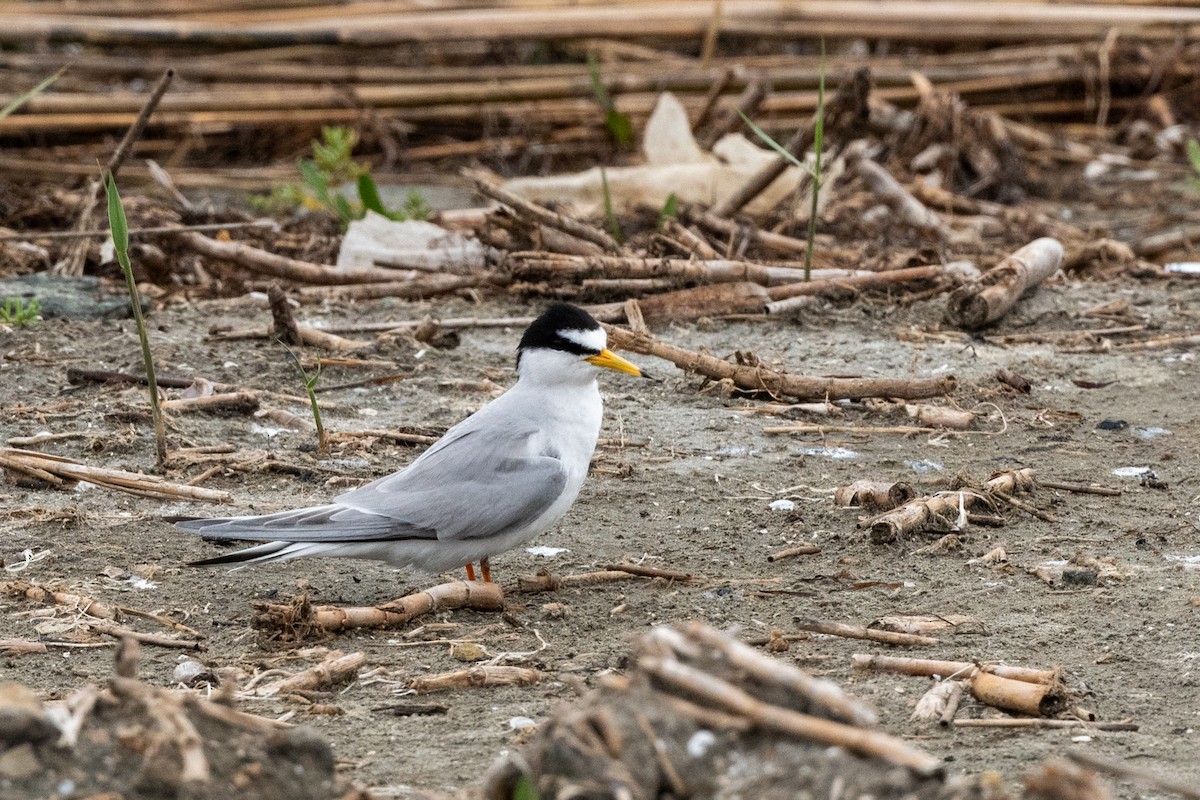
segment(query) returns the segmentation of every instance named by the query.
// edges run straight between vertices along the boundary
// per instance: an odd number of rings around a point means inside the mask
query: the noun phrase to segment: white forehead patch
[[[607,341],[607,334],[602,328],[586,329],[563,329],[558,331],[559,336],[589,350],[600,351],[606,347]]]

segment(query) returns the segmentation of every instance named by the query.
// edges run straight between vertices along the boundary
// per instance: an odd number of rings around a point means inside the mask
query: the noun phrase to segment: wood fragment
[[[63,591],[21,580],[0,584],[0,591],[11,596],[20,596],[34,602],[51,602],[69,611],[81,613],[95,619],[116,620],[120,615],[116,607],[83,595]]]
[[[331,632],[359,628],[388,628],[406,624],[416,617],[438,610],[465,608],[477,610],[500,610],[503,606],[503,593],[499,585],[492,583],[455,581],[436,585],[423,591],[371,607],[310,606],[306,600],[298,603],[281,604],[258,601],[252,602],[255,612],[253,621],[256,626],[294,631],[302,636],[312,629]]]
[[[103,488],[146,497],[193,500],[220,503],[229,502],[232,496],[227,492],[169,482],[157,476],[83,465],[62,457],[12,448],[0,448],[0,467],[27,472],[36,471],[58,486],[68,482],[87,481]]]
[[[628,580],[636,576],[626,570],[610,570],[557,577],[543,568],[535,575],[518,577],[515,591],[522,593],[535,593],[553,591],[563,588],[585,586]]]
[[[789,374],[761,366],[735,365],[715,357],[686,350],[656,339],[645,332],[638,334],[610,325],[605,325],[611,346],[636,353],[655,356],[670,361],[685,372],[697,372],[715,380],[730,380],[739,388],[808,400],[855,398],[878,396],[917,399],[948,394],[954,390],[956,382],[953,376],[946,375],[935,379],[887,379],[823,378]]]
[[[637,576],[662,578],[674,581],[686,582],[693,580],[693,576],[689,573],[673,570],[625,562],[623,563],[606,565],[603,570],[608,570],[624,572]]]
[[[108,622],[88,620],[87,627],[98,632],[120,639],[129,638],[143,644],[172,649],[180,649],[198,651],[206,649],[205,645],[202,641],[196,640],[180,639],[162,635],[145,633]]]
[[[811,544],[802,544],[795,546],[789,547],[775,552],[767,556],[767,562],[772,563],[785,559],[803,555],[812,555],[822,553],[821,547]]]
[[[909,719],[913,721],[925,721],[940,720],[945,717],[947,711],[952,705],[956,708],[962,693],[962,685],[960,681],[954,680],[941,680],[936,682],[919,698]],[[953,718],[953,711],[949,716]]]
[[[860,527],[869,527],[871,540],[874,544],[890,542],[905,534],[931,525],[957,528],[964,513],[980,505],[988,505],[991,497],[1012,502],[1014,494],[1033,491],[1036,485],[1034,469],[1030,468],[1000,472],[992,477],[977,491],[968,489],[945,492],[911,500],[897,508],[859,523]]]
[[[154,112],[171,83],[175,74],[174,69],[169,68],[162,73],[103,169],[100,177],[89,182],[80,213],[76,220],[74,231],[88,230],[92,223],[92,217],[104,187],[104,182],[109,175],[115,180],[131,151],[134,144],[141,136],[150,117]],[[84,261],[90,246],[89,241],[81,240],[69,247],[63,259],[52,267],[51,273],[76,277],[83,275]]]
[[[1159,771],[1136,766],[1107,756],[1102,757],[1077,750],[1071,750],[1066,753],[1066,757],[1085,767],[1110,776],[1120,781],[1149,789],[1177,794],[1189,800],[1200,800],[1200,787],[1164,775]],[[1131,730],[1137,730],[1136,725]]]
[[[948,298],[946,318],[951,324],[968,329],[978,329],[999,320],[1016,304],[1023,295],[1057,272],[1062,262],[1064,250],[1061,243],[1054,239],[1045,237],[1035,240],[1014,252],[984,274],[979,280],[958,288]]]
[[[997,718],[963,719],[956,719],[953,724],[957,728],[1019,728],[1042,729],[1068,729],[1077,728],[1115,732],[1137,732],[1140,727],[1137,723],[1088,721],[1067,719],[1053,719],[1037,717],[1015,718],[995,717]]]
[[[259,407],[259,394],[254,391],[240,391],[166,400],[159,403],[163,410],[179,413],[196,411],[214,413],[224,413],[228,412],[246,414],[251,413]]]
[[[953,678],[968,678],[977,670],[985,670],[998,676],[1034,683],[1051,684],[1060,680],[1060,670],[1041,670],[983,662],[966,662],[948,661],[868,654],[853,654],[851,667],[856,670],[872,670],[914,676]]]
[[[1034,717],[1049,716],[1062,707],[1065,699],[1065,693],[1059,681],[1048,683],[1035,683],[999,676],[983,670],[976,670],[966,681],[975,700],[999,709],[1023,714]]]
[[[283,344],[294,347],[301,345],[301,335],[286,295],[278,284],[272,284],[268,289],[268,298],[273,320],[272,326],[276,336]]]
[[[902,481],[895,482],[860,479],[848,485],[840,486],[835,489],[833,499],[835,505],[842,507],[863,507],[881,510],[886,510],[897,507],[915,498],[917,492],[912,485]]]
[[[488,174],[475,170],[464,170],[462,174],[471,181],[480,193],[509,207],[519,216],[530,221],[549,226],[575,237],[594,243],[607,252],[617,254],[622,252],[621,246],[608,234],[598,228],[552,211],[529,201],[499,185]]]
[[[872,727],[878,724],[878,715],[871,706],[847,693],[837,684],[829,680],[815,677],[797,667],[763,655],[747,644],[700,623],[692,623],[686,630],[687,638],[718,650],[734,666],[766,684],[778,686],[792,693],[802,700],[805,707],[817,706],[845,723],[861,727]]]
[[[257,697],[268,697],[285,696],[292,693],[314,690],[325,690],[347,683],[356,677],[360,668],[367,663],[367,656],[361,652],[346,654],[337,649],[328,653],[322,662],[299,672],[268,684],[252,688],[251,695]]]
[[[847,638],[860,639],[901,646],[928,646],[940,643],[940,639],[921,635],[869,628],[852,624],[806,619],[797,619],[793,622],[800,630]]]
[[[244,243],[229,241],[219,241],[195,232],[180,234],[179,240],[197,253],[216,259],[236,264],[253,272],[300,283],[338,286],[350,284],[394,283],[396,275],[395,270],[379,268],[361,268],[345,269],[292,259],[265,251]]]
[[[1088,485],[1070,482],[1052,481],[1043,479],[1039,479],[1039,485],[1045,488],[1062,490],[1075,493],[1090,494],[1104,496],[1121,496],[1122,490],[1090,484]]]
[[[436,675],[423,678],[415,678],[409,681],[409,689],[421,693],[467,688],[501,686],[525,686],[537,683],[541,677],[541,672],[532,668],[502,665],[481,665],[464,670]]]
[[[721,710],[746,717],[757,727],[787,735],[841,747],[864,756],[882,759],[890,763],[909,768],[923,775],[939,774],[942,769],[941,760],[918,749],[898,738],[881,732],[857,727],[767,704],[723,680],[673,659],[642,655],[638,666],[659,681],[692,697],[697,697]]]

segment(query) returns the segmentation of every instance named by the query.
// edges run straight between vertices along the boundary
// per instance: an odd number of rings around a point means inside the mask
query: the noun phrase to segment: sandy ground
[[[667,378],[661,385],[605,374],[606,436],[581,497],[562,525],[534,544],[565,550],[551,557],[513,550],[492,564],[503,585],[545,566],[557,575],[592,570],[625,557],[706,577],[693,585],[629,581],[539,595],[510,594],[508,615],[458,611],[436,615],[439,625],[408,638],[409,630],[339,634],[319,645],[366,653],[376,676],[349,684],[330,699],[343,714],[319,717],[282,701],[248,702],[246,709],[274,717],[292,711],[332,739],[344,771],[385,798],[423,790],[468,790],[499,752],[520,746],[515,718],[540,720],[606,671],[621,670],[630,639],[654,624],[699,619],[752,636],[793,631],[795,617],[866,623],[888,613],[965,614],[980,620],[976,630],[910,654],[936,658],[997,660],[1034,667],[1062,666],[1068,683],[1102,720],[1135,720],[1141,732],[944,730],[907,721],[924,679],[852,673],[851,653],[886,651],[862,642],[814,635],[778,655],[838,681],[879,708],[885,727],[948,759],[950,771],[1000,770],[1011,782],[1042,757],[1075,749],[1199,783],[1196,695],[1200,604],[1199,457],[1200,378],[1191,352],[1068,353],[1048,343],[1005,347],[941,330],[942,300],[904,307],[870,303],[811,311],[800,322],[708,322],[658,331],[667,341],[724,355],[739,348],[797,373],[926,377],[950,370],[961,381],[956,403],[991,411],[976,432],[958,435],[765,435],[778,418],[740,412],[753,401],[728,397],[664,363],[638,359]],[[250,600],[307,592],[317,602],[368,605],[435,581],[370,562],[304,561],[236,572],[195,570],[183,564],[222,551],[161,521],[166,514],[221,515],[221,507],[153,501],[99,490],[56,491],[0,486],[0,553],[11,566],[26,550],[49,555],[6,577],[55,584],[129,607],[178,615],[207,636],[206,663],[247,669],[308,665],[250,626]],[[91,464],[136,469],[153,465],[153,446],[142,393],[124,387],[67,384],[68,366],[136,371],[140,360],[132,322],[47,322],[0,335],[0,438],[76,430],[86,435],[44,448]],[[936,535],[876,546],[856,527],[857,513],[832,506],[833,489],[859,478],[908,480],[924,492],[963,469],[976,479],[1023,465],[1045,478],[1120,487],[1119,498],[1040,489],[1030,501],[1056,518],[1054,523],[1008,508],[1006,527],[969,529],[964,550],[946,555],[915,554]],[[334,429],[449,426],[487,401],[485,394],[438,387],[443,380],[491,378],[508,385],[518,330],[465,331],[457,349],[420,351],[401,339],[374,356],[417,367],[408,381],[325,393],[327,424]],[[285,431],[268,438],[248,415],[174,417],[172,443],[267,449],[299,474],[260,470],[228,473],[206,481],[258,511],[312,503],[409,463],[416,451],[380,442],[315,459],[309,435]],[[172,307],[152,314],[152,337],[161,372],[299,393],[299,382],[280,349],[263,341],[206,341],[209,325],[267,319],[251,300]],[[1086,309],[1114,300],[1128,301],[1133,318],[1172,330],[1194,330],[1199,287],[1185,285],[1057,282],[1026,301],[995,333],[1064,330],[1108,324],[1080,317]],[[442,716],[398,717],[386,710],[408,678],[464,668],[440,639],[469,639],[546,672],[537,686],[469,689],[421,698],[449,705]],[[2,660],[3,674],[53,698],[110,674],[111,650],[66,650]],[[537,306],[453,302],[429,305],[364,304],[302,309],[303,319],[413,319],[433,310],[447,316],[535,313]],[[1032,574],[1035,567],[1079,554],[1113,559],[1117,574],[1095,586],[1055,588]],[[36,637],[32,603],[4,596],[0,601],[0,637]],[[147,647],[141,664],[144,680],[167,686],[178,652]],[[1031,395],[1016,395],[994,381],[998,367],[1014,369],[1034,384]],[[768,564],[768,553],[801,541],[819,544],[821,554]],[[851,412],[836,423],[904,425],[901,417]],[[1007,570],[967,563],[998,545],[1009,553]],[[365,371],[329,368],[320,380],[327,385],[359,380]],[[1114,476],[1119,467],[1150,467],[1157,482]],[[769,509],[776,499],[794,500],[793,513]],[[1097,429],[1103,420],[1125,420],[1123,430]],[[185,480],[204,470],[192,465],[171,476]],[[988,711],[968,704],[961,716],[984,716]],[[1123,786],[1120,797],[1154,796]]]

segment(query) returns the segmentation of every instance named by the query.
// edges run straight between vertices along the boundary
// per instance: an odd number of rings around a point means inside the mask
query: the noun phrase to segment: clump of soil
[[[213,800],[244,797],[262,800],[325,800],[345,791],[335,774],[333,750],[325,738],[309,727],[289,727],[235,709],[226,702],[214,702],[187,691],[156,688],[118,673],[104,690],[91,683],[74,692],[66,702],[44,706],[31,690],[18,683],[0,685],[0,797],[65,798],[101,796],[137,800],[175,799]],[[352,791],[341,795],[344,800],[359,796]]]

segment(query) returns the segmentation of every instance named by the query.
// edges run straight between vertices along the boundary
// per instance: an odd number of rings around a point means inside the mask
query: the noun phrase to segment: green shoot
[[[540,800],[540,795],[533,783],[528,777],[523,775],[517,779],[512,791],[511,800]]]
[[[813,138],[814,166],[810,168],[805,161],[801,160],[791,153],[749,119],[743,112],[738,112],[745,124],[761,139],[787,161],[807,173],[811,179],[811,206],[808,224],[804,265],[804,280],[809,281],[811,277],[812,252],[814,247],[819,193],[822,186],[821,172],[823,141],[826,60],[824,41],[822,37],[817,106],[814,115],[814,134]]]
[[[328,436],[324,428],[315,388],[320,377],[321,371],[320,361],[318,359],[316,371],[311,375],[305,370],[298,355],[291,348],[279,341],[295,365],[302,378],[310,404],[318,439],[318,451],[322,453],[328,451]]]
[[[675,219],[678,215],[678,208],[679,202],[676,193],[671,192],[666,199],[658,217],[657,229],[661,231],[668,219]]]
[[[55,73],[46,78],[34,87],[11,101],[0,110],[0,120],[5,119],[26,103],[43,92],[52,84],[60,78],[68,68],[68,66],[64,66]]]
[[[600,171],[602,186],[606,223],[610,233],[614,240],[619,244],[623,244],[623,236],[618,219],[615,213],[605,168],[601,166]]]
[[[1194,188],[1200,189],[1200,142],[1195,139],[1189,139],[1186,144],[1186,152],[1190,163],[1196,175],[1189,176],[1191,182]]]
[[[594,96],[597,103],[605,113],[605,126],[620,148],[627,148],[632,145],[634,136],[632,121],[628,115],[617,111],[614,103],[608,90],[603,81],[599,61],[594,52],[589,52],[588,57],[589,72]]]
[[[804,263],[805,282],[811,280],[812,251],[814,247],[819,196],[822,182],[822,163],[825,89],[826,59],[824,39],[822,37],[821,44],[817,108],[815,113],[813,146],[814,156],[814,164],[811,185],[811,203],[806,240],[806,247]]]
[[[0,308],[0,322],[10,325],[17,326],[31,323],[39,319],[40,309],[40,304],[37,298],[32,298],[27,302],[18,297],[6,297],[3,304]]]
[[[162,468],[166,460],[166,445],[165,428],[159,401],[153,362],[144,317],[129,257],[129,235],[127,218],[113,177],[110,172],[106,177],[105,188],[110,229],[116,256],[124,274],[143,353],[144,366],[150,394],[152,415],[155,432],[157,465]]]
[[[386,208],[367,164],[352,160],[352,152],[357,140],[354,130],[346,127],[323,127],[321,139],[312,141],[312,159],[300,159],[297,165],[301,181],[277,187],[270,196],[252,198],[253,205],[266,212],[281,212],[298,207],[329,213],[337,218],[344,230],[352,220],[361,219],[369,210],[394,220],[427,219],[431,212],[421,195],[413,190],[400,210],[390,210]],[[339,188],[347,182],[356,185],[358,201],[349,200]]]

